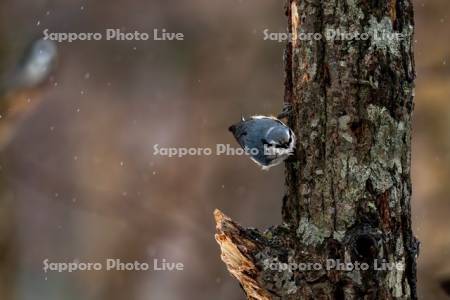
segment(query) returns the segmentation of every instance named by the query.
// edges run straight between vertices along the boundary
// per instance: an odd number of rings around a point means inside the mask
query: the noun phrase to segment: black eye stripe
[[[289,148],[289,144],[282,144],[280,145],[275,145],[276,148],[280,148],[285,149]]]
[[[261,139],[261,142],[265,145],[270,146],[274,146],[274,145],[270,143],[265,139],[263,139],[265,138]]]

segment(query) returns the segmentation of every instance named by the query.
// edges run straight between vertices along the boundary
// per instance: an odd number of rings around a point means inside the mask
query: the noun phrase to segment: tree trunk
[[[217,227],[216,239],[221,247],[223,260],[231,273],[239,280],[249,299],[416,299],[416,259],[418,252],[418,243],[412,233],[410,201],[411,197],[410,161],[411,147],[411,116],[413,108],[414,82],[415,76],[412,45],[413,31],[413,10],[411,0],[368,1],[288,0],[286,7],[289,31],[293,35],[285,50],[286,86],[285,101],[293,107],[287,122],[297,135],[296,159],[286,163],[286,176],[287,192],[283,200],[283,225],[273,228],[261,233],[253,229],[244,229],[220,212],[215,212]],[[371,33],[369,39],[338,40],[326,35],[331,30],[350,33]],[[307,33],[320,33],[322,38],[310,41],[300,40]],[[401,33],[404,39],[379,38],[383,34]]]

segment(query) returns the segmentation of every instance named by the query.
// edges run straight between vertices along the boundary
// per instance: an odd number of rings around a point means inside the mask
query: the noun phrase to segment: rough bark
[[[410,178],[411,128],[415,76],[412,43],[414,22],[411,0],[368,1],[288,0],[286,7],[289,31],[293,37],[285,50],[285,102],[291,104],[293,110],[288,119],[288,123],[297,135],[296,159],[286,163],[286,178],[287,192],[283,200],[283,224],[261,233],[253,229],[244,229],[217,210],[215,214],[217,226],[216,239],[221,247],[223,260],[231,273],[239,280],[249,299],[416,299],[416,259],[419,245],[411,229],[411,182]],[[323,37],[329,29],[345,32],[370,32],[401,33],[406,38],[398,40],[375,39],[344,41],[323,38],[311,41],[298,41],[301,33],[321,33]],[[326,266],[330,261],[346,263],[368,263],[369,269],[340,270]],[[376,260],[378,267],[383,262],[396,267],[378,271],[373,267]],[[316,268],[310,267],[304,270],[307,263],[317,263]],[[289,264],[294,267],[283,270]]]

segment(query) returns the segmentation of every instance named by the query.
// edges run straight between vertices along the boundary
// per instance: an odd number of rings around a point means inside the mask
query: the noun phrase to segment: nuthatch
[[[5,75],[0,83],[0,150],[8,143],[23,117],[35,108],[41,97],[38,97],[43,86],[55,69],[58,51],[55,42],[50,40],[39,39],[33,42],[24,53],[22,57],[11,72]]]
[[[263,170],[267,170],[271,167],[279,164],[293,154],[295,146],[295,136],[292,130],[281,121],[275,117],[259,116],[254,116],[247,120],[243,118],[240,122],[229,127],[230,130],[242,148],[249,154],[251,159],[256,163],[261,166]]]
[[[47,80],[50,74],[54,69],[57,57],[57,47],[54,41],[49,40],[39,39],[32,43],[25,53],[15,70],[10,79],[8,89],[25,89],[34,88]]]

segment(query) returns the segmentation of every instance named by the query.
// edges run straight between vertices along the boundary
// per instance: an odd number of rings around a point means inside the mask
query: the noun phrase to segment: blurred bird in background
[[[38,39],[31,43],[25,51],[23,55],[12,71],[6,72],[0,84],[0,150],[6,145],[17,128],[22,118],[34,108],[39,101],[39,95],[55,69],[58,53],[56,43],[50,40]]]
[[[7,72],[1,77],[0,86],[0,151],[4,149],[11,139],[24,117],[35,108],[38,101],[40,93],[54,70],[56,65],[57,53],[57,48],[54,42],[40,39],[31,43],[22,56],[19,62],[17,62],[11,72]],[[14,217],[16,213],[14,202],[14,197],[5,182],[3,174],[0,178],[0,299],[15,299],[15,288],[16,272],[18,265],[16,251],[17,253],[17,229]],[[0,161],[0,168],[1,170],[4,161]]]

